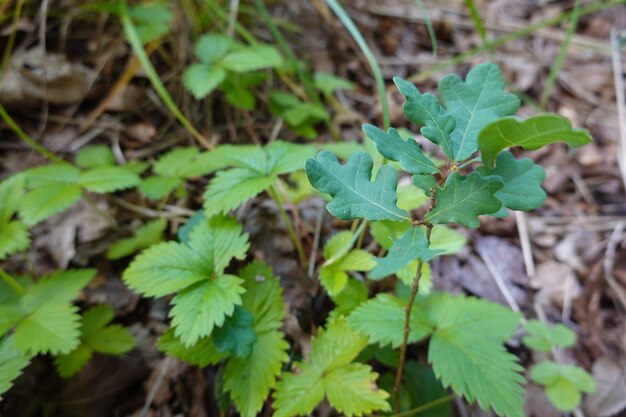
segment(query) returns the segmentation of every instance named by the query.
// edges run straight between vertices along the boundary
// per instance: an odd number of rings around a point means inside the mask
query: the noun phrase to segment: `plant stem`
[[[382,111],[383,126],[386,131],[390,126],[390,115],[388,105],[384,80],[380,66],[375,56],[367,44],[367,43],[350,17],[337,0],[326,0],[326,2],[349,32],[363,53],[368,63],[373,74],[381,103]]]
[[[19,138],[25,142],[30,146],[37,152],[54,162],[63,162],[63,159],[59,157],[41,145],[26,133],[21,128],[11,117],[6,111],[4,107],[0,104],[0,116],[8,126]]]
[[[412,307],[419,290],[419,283],[421,278],[424,261],[419,260],[416,275],[413,281],[408,302],[404,308],[405,312],[404,331],[402,342],[400,348],[400,354],[393,392],[394,413],[397,413],[399,408],[399,402],[398,400],[400,387],[402,380],[406,358],[406,354],[408,339],[410,332],[410,320],[412,311]],[[429,244],[431,235],[432,227],[430,224],[426,224],[426,237]]]
[[[14,278],[1,268],[0,269],[0,278],[16,292],[20,295],[24,295],[26,291],[24,287]]]
[[[283,201],[278,190],[277,190],[275,186],[271,186],[268,190],[269,195],[276,203],[281,217],[287,228],[288,233],[290,236],[298,254],[299,259],[302,267],[306,268],[307,263],[302,246],[299,239],[292,222],[289,216],[284,209],[283,205]]]
[[[450,401],[455,398],[455,394],[451,394],[437,399],[404,412],[392,415],[391,417],[409,417],[415,414],[423,412],[435,407],[446,403]]]

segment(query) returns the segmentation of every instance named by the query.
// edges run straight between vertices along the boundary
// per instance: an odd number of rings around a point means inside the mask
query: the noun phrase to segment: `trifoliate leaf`
[[[183,83],[186,89],[198,100],[205,97],[219,86],[223,82],[226,77],[226,72],[221,66],[211,66],[201,63],[196,63],[187,67],[183,73]]]
[[[155,201],[164,198],[181,186],[183,183],[183,179],[175,177],[165,177],[156,175],[147,178],[139,184],[138,189],[141,193],[150,199]]]
[[[531,349],[543,352],[551,352],[552,349],[558,347],[570,347],[574,345],[576,340],[576,334],[571,330],[562,324],[556,324],[550,327],[545,323],[538,320],[529,320],[526,325],[526,329],[529,334],[523,338],[523,343]]]
[[[91,146],[87,146],[78,151],[75,158],[76,164],[83,168],[91,168],[115,165],[116,162],[115,157],[110,147],[103,145],[95,145]]]
[[[157,346],[159,350],[188,363],[195,366],[204,367],[210,365],[219,363],[226,358],[229,354],[218,351],[213,341],[212,337],[205,337],[201,339],[193,346],[187,347],[175,336],[173,329],[170,329],[158,339]]]
[[[31,357],[19,351],[15,346],[11,337],[6,337],[0,340],[0,401],[2,395],[9,390],[13,381],[20,375],[22,371],[29,363]]]
[[[233,314],[225,320],[224,324],[213,332],[213,338],[217,349],[221,352],[227,352],[237,357],[246,357],[250,355],[253,346],[257,339],[257,337],[252,326],[253,317],[249,311],[240,306],[236,306]]]
[[[317,72],[314,75],[314,86],[325,95],[329,96],[330,95],[337,90],[346,90],[350,91],[354,90],[356,86],[353,82],[329,73]]]
[[[114,319],[114,311],[112,307],[108,305],[100,305],[90,309],[83,314],[82,321],[81,334],[82,345],[86,346],[96,352],[114,355],[120,355],[129,351],[135,347],[136,342],[129,330],[120,325],[114,324],[108,324]]]
[[[137,229],[135,236],[128,238],[119,240],[110,246],[107,252],[107,257],[110,259],[119,259],[134,253],[139,250],[144,249],[163,240],[163,235],[167,225],[167,219],[161,218],[147,223]]]
[[[445,387],[451,386],[456,393],[464,395],[471,403],[476,399],[483,409],[490,407],[500,416],[523,417],[523,387],[524,379],[520,372],[524,369],[519,364],[515,356],[507,352],[502,343],[515,332],[520,320],[519,315],[497,304],[480,299],[459,297],[449,298],[431,304],[429,314],[431,322],[435,329],[430,341],[428,358],[434,371]]]
[[[498,155],[496,167],[493,169],[484,167],[479,171],[485,176],[495,175],[500,177],[504,184],[503,188],[494,195],[502,201],[504,206],[514,210],[519,210],[528,211],[536,208],[543,204],[546,198],[546,193],[541,188],[541,184],[545,176],[545,172],[543,168],[527,158],[517,159],[509,152],[503,152]]]
[[[433,95],[429,93],[421,94],[415,85],[398,77],[394,77],[393,80],[401,94],[405,96],[406,100],[403,106],[403,110],[406,117],[412,122],[422,127],[420,131],[422,135],[434,143],[440,146],[443,151],[450,159],[454,159],[454,147],[451,137],[451,132],[455,129],[456,123],[455,119],[441,106],[437,98]]]
[[[501,117],[513,115],[519,109],[520,101],[515,95],[504,92],[505,83],[498,66],[492,63],[483,63],[473,68],[467,75],[465,82],[455,74],[446,75],[439,83],[439,91],[440,97],[446,108],[456,121],[456,126],[451,134],[454,161],[461,161],[472,155],[478,148],[478,135],[485,126]]]
[[[546,394],[553,405],[559,410],[564,412],[573,410],[580,404],[582,395],[581,392],[590,393],[596,391],[596,383],[592,376],[581,368],[573,365],[563,365],[550,361],[546,361],[533,366],[530,375],[532,380],[537,383],[545,386]]]
[[[283,65],[283,60],[278,50],[274,46],[268,45],[255,45],[253,46],[237,48],[229,53],[221,60],[221,65],[227,69],[236,72],[248,72],[268,68],[275,68]]]
[[[386,399],[389,395],[375,386],[376,375],[369,366],[350,362],[367,346],[367,339],[349,328],[342,316],[341,317],[328,323],[326,330],[321,329],[312,342],[312,352],[307,362],[295,365],[300,369],[300,373],[284,373],[274,395],[275,417],[289,417],[297,415],[306,415],[312,412],[316,405],[326,397],[331,405],[346,416],[361,415],[377,410],[385,411],[390,409]]]
[[[522,121],[514,117],[508,117],[497,120],[485,126],[480,132],[478,142],[483,162],[486,167],[494,167],[496,163],[496,157],[503,150],[513,146],[520,146],[527,150],[534,150],[556,142],[564,142],[573,147],[579,147],[592,142],[589,132],[583,129],[573,129],[569,121],[563,117],[553,114],[541,114]]]
[[[405,312],[404,307],[406,302],[388,294],[383,293],[357,307],[350,315],[348,319],[348,325],[360,333],[369,337],[371,343],[378,343],[382,346],[390,345],[396,349],[402,342],[404,330]],[[429,299],[418,297],[412,309],[408,343],[419,341],[431,333],[433,329],[425,314],[425,309],[429,304]]]
[[[0,223],[0,260],[4,259],[9,255],[26,250],[30,245],[30,239],[28,226],[22,222],[17,220],[5,223]]]
[[[204,208],[207,216],[226,212],[237,207],[275,184],[277,177],[272,175],[268,176],[259,175],[259,173],[246,168],[236,168],[225,171],[220,171],[207,187],[203,197],[204,199]]]
[[[392,166],[384,166],[380,168],[374,182],[371,182],[371,174],[373,162],[368,154],[361,152],[354,154],[345,165],[341,165],[335,156],[329,152],[323,151],[314,158],[307,160],[305,167],[310,182],[317,190],[331,195],[333,199],[327,206],[328,211],[336,217],[346,220],[362,217],[371,220],[384,220],[405,221],[410,218],[407,212],[396,207],[397,196],[397,175]]]
[[[415,259],[419,259],[426,263],[439,255],[442,251],[436,251],[429,249],[429,244],[423,229],[423,227],[412,227],[400,238],[394,241],[385,258],[375,258],[377,265],[367,276],[372,279],[381,279],[394,273]]]
[[[242,279],[231,275],[223,275],[211,280],[203,280],[186,288],[173,298],[172,305],[169,315],[172,319],[171,323],[175,330],[175,334],[187,346],[192,346],[202,337],[211,335],[215,326],[222,326],[227,316],[232,315],[236,305],[242,304],[240,294],[245,291],[241,285]]]
[[[388,159],[399,162],[402,169],[411,174],[435,174],[439,172],[434,163],[423,154],[419,145],[414,139],[410,138],[406,140],[401,137],[396,129],[391,128],[386,132],[372,125],[364,124],[363,130],[367,136],[373,140],[379,152]]]
[[[494,196],[503,186],[502,180],[496,176],[483,177],[479,172],[473,172],[467,176],[454,172],[449,175],[443,188],[437,187],[436,191],[437,205],[435,209],[428,213],[425,217],[428,221],[438,224],[447,223],[458,223],[471,228],[477,228],[480,223],[478,219],[478,215],[496,213],[501,207],[503,203]]]
[[[69,304],[62,304],[48,303],[42,305],[23,318],[17,326],[13,335],[14,342],[17,348],[24,352],[39,353],[67,353],[74,349],[79,344],[80,330],[80,317],[77,313],[78,308]]]
[[[78,183],[87,190],[99,193],[108,193],[133,187],[139,184],[141,180],[137,174],[123,167],[113,166],[103,166],[90,169],[81,174]]]
[[[254,318],[253,328],[257,338],[253,345],[250,355],[244,358],[231,358],[227,364],[224,376],[224,389],[228,391],[241,415],[245,417],[255,417],[262,407],[268,396],[270,389],[274,387],[283,363],[288,361],[288,356],[286,352],[289,346],[279,329],[282,325],[284,314],[284,305],[281,288],[278,278],[273,275],[271,269],[260,261],[255,261],[239,272],[244,281],[246,292],[242,297],[242,305],[251,312]]]

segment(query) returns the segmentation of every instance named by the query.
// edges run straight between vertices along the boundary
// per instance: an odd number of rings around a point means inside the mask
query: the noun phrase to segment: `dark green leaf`
[[[256,334],[252,326],[254,318],[250,312],[241,306],[236,306],[232,316],[227,318],[222,326],[214,330],[213,335],[215,345],[220,352],[228,352],[237,357],[247,357],[251,352],[253,346],[257,339]]]

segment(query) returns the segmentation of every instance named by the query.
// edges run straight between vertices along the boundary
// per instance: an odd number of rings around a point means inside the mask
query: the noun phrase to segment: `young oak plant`
[[[419,126],[424,137],[439,146],[449,161],[446,167],[439,167],[423,153],[417,141],[403,138],[394,127],[385,131],[368,124],[363,127],[365,134],[373,140],[379,153],[389,160],[397,162],[402,171],[411,175],[413,184],[430,195],[430,207],[422,219],[413,218],[408,210],[398,208],[398,174],[392,164],[381,165],[373,179],[373,159],[368,153],[354,153],[343,166],[331,152],[323,151],[305,163],[306,174],[314,188],[333,197],[326,207],[338,219],[368,219],[377,228],[377,224],[401,224],[400,234],[391,234],[386,257],[375,258],[375,265],[369,273],[369,279],[379,279],[398,273],[410,263],[417,262],[408,298],[382,294],[361,304],[348,315],[347,320],[330,323],[326,336],[334,326],[345,326],[369,338],[369,342],[401,348],[392,401],[396,409],[408,344],[429,338],[428,360],[443,385],[485,409],[490,407],[500,416],[523,417],[523,370],[516,357],[506,351],[504,344],[517,330],[521,316],[497,304],[475,298],[455,297],[443,293],[420,291],[420,282],[428,262],[446,251],[433,244],[435,232],[440,225],[454,223],[471,228],[479,227],[481,215],[508,216],[507,210],[532,210],[541,205],[547,196],[540,186],[545,174],[543,169],[528,158],[517,159],[505,149],[516,146],[531,150],[556,142],[564,142],[576,148],[592,141],[587,131],[572,128],[567,120],[554,114],[542,114],[523,121],[513,116],[521,104],[517,96],[504,92],[505,83],[497,66],[489,62],[473,67],[464,81],[456,75],[448,75],[441,80],[438,90],[441,102],[431,93],[422,93],[411,83],[396,77],[394,81],[405,100],[403,111],[409,120]],[[277,390],[275,405],[280,416],[307,414],[326,395],[332,405],[345,414],[352,415],[389,408],[384,396],[371,386],[353,396],[349,406],[338,399],[328,384],[333,372],[311,358],[309,362],[299,365],[300,373],[284,377]],[[572,372],[561,370],[541,373],[535,369],[533,379],[547,385]]]

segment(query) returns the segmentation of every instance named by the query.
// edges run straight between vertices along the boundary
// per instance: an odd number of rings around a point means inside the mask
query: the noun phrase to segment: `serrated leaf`
[[[443,302],[431,304],[430,319],[436,330],[431,338],[428,351],[428,359],[434,371],[445,387],[451,386],[456,393],[464,395],[471,403],[476,399],[483,409],[490,407],[500,416],[523,417],[523,387],[524,379],[520,372],[524,369],[519,364],[515,356],[507,352],[502,343],[514,333],[519,323],[519,315],[497,304],[482,300],[471,298],[455,297]]]
[[[0,340],[0,400],[2,399],[2,395],[9,390],[13,381],[20,375],[22,371],[30,362],[30,356],[19,351],[14,345],[12,338],[8,337]]]
[[[592,376],[581,368],[573,365],[562,365],[551,361],[547,361],[536,364],[531,370],[530,376],[533,381],[541,385],[545,386],[546,394],[551,403],[560,411],[572,411],[580,404],[582,395],[580,391],[590,393],[596,391],[596,383]]]
[[[0,223],[0,260],[4,259],[9,255],[26,250],[30,245],[30,237],[28,227],[27,225],[20,221],[11,221],[4,224]]]
[[[156,2],[148,4],[140,4],[129,8],[128,13],[135,24],[135,28],[138,36],[142,43],[148,43],[168,33],[170,23],[173,18],[169,3],[161,2]]]
[[[237,207],[272,186],[276,181],[277,177],[272,175],[268,176],[261,176],[257,172],[244,168],[235,168],[225,171],[220,171],[207,187],[203,196],[204,200],[204,208],[207,216],[226,212]]]
[[[227,352],[231,354],[235,357],[246,357],[250,355],[253,346],[257,339],[256,334],[252,326],[253,317],[248,310],[240,306],[236,306],[233,314],[227,318],[222,326],[215,329],[213,333],[213,339],[218,350],[222,352]]]
[[[350,362],[367,346],[367,338],[361,336],[347,326],[344,318],[340,317],[328,323],[326,330],[322,329],[312,341],[312,351],[308,361],[302,364],[295,364],[300,369],[299,373],[284,373],[274,395],[275,417],[286,417],[309,414],[315,407],[326,396],[332,406],[347,416],[360,415],[377,410],[385,411],[391,409],[386,401],[388,394],[375,386],[376,375],[369,366]],[[345,380],[350,381],[345,385]]]
[[[396,206],[397,196],[397,174],[391,166],[384,166],[380,168],[374,182],[370,182],[373,162],[368,154],[361,152],[354,154],[345,165],[341,165],[335,156],[329,152],[323,151],[314,158],[307,160],[305,167],[309,180],[316,190],[332,195],[333,199],[327,206],[328,211],[336,217],[343,219],[365,218],[371,220],[384,220],[405,221],[410,219],[409,214]]]
[[[212,272],[199,255],[188,247],[175,242],[165,242],[152,246],[137,256],[123,274],[123,281],[133,290],[149,297],[161,297],[181,290],[197,282],[210,278]]]
[[[229,360],[224,376],[224,388],[230,394],[240,413],[244,417],[251,417],[256,416],[266,400],[270,390],[276,383],[276,379],[280,373],[282,364],[288,360],[287,350],[289,346],[279,329],[282,325],[282,321],[284,314],[284,303],[282,299],[282,292],[278,278],[273,275],[269,267],[256,260],[240,271],[246,291],[242,298],[242,305],[250,311],[254,317],[253,328],[256,333],[257,338],[248,357],[242,358],[235,357]]]
[[[573,129],[570,123],[566,118],[553,114],[541,114],[522,121],[514,117],[508,117],[497,120],[485,126],[480,132],[478,142],[484,166],[493,168],[496,163],[496,158],[501,151],[513,146],[520,146],[527,150],[534,150],[556,142],[564,142],[573,147],[579,147],[592,142],[589,132],[583,129]]]
[[[452,144],[451,133],[455,128],[456,124],[455,120],[440,104],[437,98],[433,95],[429,93],[421,94],[417,88],[413,83],[406,81],[399,77],[394,77],[393,80],[401,94],[405,96],[406,100],[402,107],[405,115],[410,121],[420,126],[424,126],[420,130],[421,134],[432,142],[440,146],[443,151],[450,159],[454,159],[454,145]]]
[[[238,48],[228,54],[221,60],[221,64],[227,69],[236,72],[246,72],[269,68],[275,68],[283,65],[283,61],[281,55],[275,47],[270,45],[257,45],[253,46]]]
[[[183,179],[175,177],[166,177],[155,175],[157,176],[152,176],[145,179],[139,184],[138,189],[141,193],[150,199],[155,201],[164,198],[178,188],[183,184]]]
[[[484,176],[496,175],[502,179],[504,184],[503,188],[494,195],[502,201],[504,206],[514,210],[519,210],[528,211],[536,208],[543,204],[546,198],[546,192],[541,188],[541,184],[545,176],[545,170],[528,158],[517,159],[509,152],[503,152],[498,155],[495,169],[483,167],[480,171]]]
[[[177,148],[161,156],[155,164],[153,170],[155,174],[164,177],[186,177],[186,171],[190,165],[194,162],[199,153],[198,149],[194,147],[184,147],[180,148]]]
[[[336,307],[331,312],[329,316],[329,320],[333,320],[340,316],[348,316],[354,309],[367,300],[368,294],[367,287],[362,282],[355,280],[348,280],[347,284],[341,292],[331,297],[331,298]]]
[[[75,160],[77,165],[83,168],[91,168],[115,165],[116,160],[112,151],[108,146],[102,145],[94,145],[92,146],[87,146],[79,150],[76,155]]]
[[[401,238],[394,240],[393,244],[384,258],[375,258],[377,265],[367,276],[372,279],[381,279],[394,273],[405,266],[410,262],[417,259],[427,262],[433,259],[439,255],[442,251],[433,250],[429,249],[429,243],[422,227],[411,227]]]
[[[451,134],[454,161],[461,161],[472,155],[478,148],[478,135],[485,126],[501,117],[513,115],[519,109],[520,101],[515,95],[504,92],[505,83],[498,66],[492,63],[483,63],[475,67],[468,73],[465,82],[455,74],[446,75],[439,83],[439,91],[440,97],[447,110],[456,119],[456,126]]]
[[[437,206],[425,216],[426,220],[436,224],[449,223],[458,223],[471,228],[477,228],[480,222],[477,217],[482,214],[489,214],[497,212],[502,206],[501,201],[495,197],[495,193],[503,188],[503,182],[499,177],[493,176],[483,177],[479,172],[473,172],[467,176],[454,172],[449,175],[443,188],[437,187],[436,192]]]
[[[378,296],[362,304],[353,311],[348,318],[348,325],[360,333],[369,337],[371,343],[379,343],[382,347],[389,344],[396,349],[401,343],[403,338],[405,314],[405,302],[389,294],[379,294]],[[408,342],[412,343],[421,340],[432,332],[432,326],[424,315],[424,307],[428,306],[429,300],[418,298],[415,303],[411,315],[410,330]]]
[[[215,346],[212,337],[205,337],[201,339],[195,344],[189,347],[185,346],[175,335],[173,329],[170,329],[158,339],[157,346],[159,350],[188,363],[195,366],[204,367],[218,363],[225,359],[228,355],[227,353],[219,352]]]
[[[69,353],[56,355],[54,361],[55,366],[60,376],[64,378],[68,378],[74,375],[84,368],[93,356],[93,350],[87,346],[82,344]]]
[[[114,355],[120,355],[129,351],[135,347],[136,342],[129,330],[122,326],[114,324],[106,327],[96,334],[92,334],[85,338],[85,343],[92,348],[96,352]]]
[[[107,251],[107,258],[115,260],[127,256],[139,250],[146,248],[163,240],[163,234],[167,225],[167,220],[163,218],[154,220],[143,225],[137,229],[135,236],[117,241],[111,245]]]
[[[88,190],[98,193],[108,193],[133,187],[139,184],[141,180],[137,174],[123,167],[113,166],[103,166],[90,169],[81,173],[78,183]]]
[[[574,345],[576,340],[576,334],[571,330],[562,324],[556,324],[550,327],[545,323],[538,320],[529,320],[526,325],[526,329],[529,334],[523,338],[523,343],[528,347],[535,350],[545,352],[551,352],[552,349],[558,347],[570,347]]]
[[[80,170],[72,165],[65,163],[56,163],[37,167],[30,169],[25,172],[28,189],[33,189],[45,186],[55,186],[59,184],[75,184],[78,180],[80,176]]]
[[[21,200],[24,194],[25,190],[26,177],[22,174],[17,174],[5,179],[0,182],[0,225],[9,222],[18,209],[20,200]]]
[[[211,66],[201,63],[197,63],[191,65],[184,70],[182,79],[185,87],[197,100],[201,99],[205,97],[219,86],[223,82],[226,77],[226,70],[219,66]]]
[[[396,129],[390,127],[387,132],[369,124],[364,124],[363,130],[367,136],[373,140],[379,152],[387,158],[393,161],[398,161],[403,170],[412,174],[435,174],[439,172],[434,163],[423,154],[419,145],[414,139],[410,138],[406,140],[401,137]]]
[[[42,353],[67,353],[73,350],[79,344],[80,330],[80,317],[77,313],[78,309],[70,304],[45,303],[31,312],[28,316],[24,317],[16,327],[13,336],[14,342],[17,348],[24,352],[29,352],[33,354]]]
[[[44,186],[28,192],[21,201],[19,210],[20,216],[28,226],[32,226],[74,205],[80,198],[82,194],[82,190],[78,184],[59,184]]]
[[[269,162],[268,171],[275,175],[280,175],[290,173],[304,169],[304,166],[307,159],[315,155],[316,151],[315,147],[307,145],[289,143],[284,141],[276,140],[264,148]]]
[[[22,308],[27,312],[31,312],[40,307],[46,304],[58,304],[69,303],[77,297],[82,289],[89,283],[96,273],[95,269],[80,269],[74,270],[58,271],[48,276],[42,278],[36,283],[30,287],[20,301]]]
[[[171,323],[175,330],[175,334],[182,341],[185,346],[192,346],[202,337],[211,335],[215,326],[222,326],[227,316],[232,315],[236,305],[241,304],[241,295],[245,290],[241,285],[242,279],[231,275],[223,275],[211,280],[203,280],[185,289],[173,298],[172,305],[169,315],[172,319]]]

